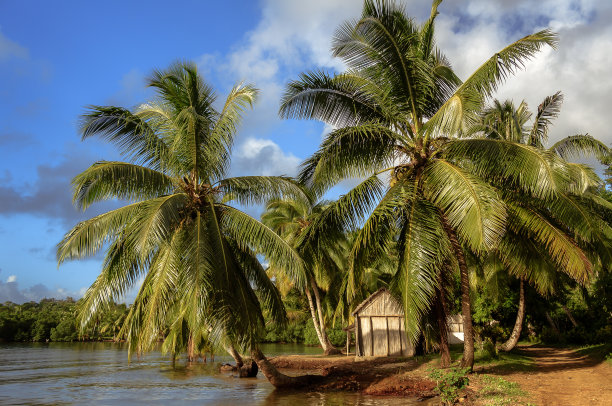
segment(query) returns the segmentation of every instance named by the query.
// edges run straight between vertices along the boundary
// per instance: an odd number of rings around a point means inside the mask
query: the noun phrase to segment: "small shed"
[[[357,357],[370,356],[414,356],[414,347],[408,343],[405,332],[403,308],[401,304],[386,288],[378,290],[360,304],[354,311],[355,323],[356,353]]]
[[[452,315],[448,316],[447,320],[448,328],[448,338],[449,344],[461,344],[464,342],[463,319],[462,314]]]

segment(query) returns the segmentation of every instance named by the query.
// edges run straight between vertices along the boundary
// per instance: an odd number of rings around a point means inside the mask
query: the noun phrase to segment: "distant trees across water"
[[[0,341],[13,342],[76,341],[80,339],[85,340],[114,340],[128,311],[128,307],[124,304],[110,304],[108,311],[102,313],[98,320],[88,328],[79,337],[79,327],[76,320],[77,302],[70,297],[64,300],[50,299],[43,299],[39,303],[30,302],[19,305],[11,302],[0,303]]]

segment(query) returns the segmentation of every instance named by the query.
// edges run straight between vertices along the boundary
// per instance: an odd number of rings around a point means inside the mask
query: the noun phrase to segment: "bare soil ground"
[[[566,349],[537,346],[525,346],[519,348],[521,354],[532,358],[535,362],[535,370],[527,372],[498,370],[494,367],[488,368],[481,368],[479,372],[500,376],[509,381],[516,382],[526,391],[530,394],[530,402],[541,406],[584,405],[612,405],[612,368],[606,363],[587,356],[583,356],[570,349]]]
[[[380,358],[361,360],[356,360],[354,356],[338,355],[340,356],[282,356],[271,358],[270,361],[278,368],[289,374],[298,375],[309,373],[325,376],[324,380],[311,389],[356,391],[371,395],[406,396],[420,398],[430,398],[436,395],[433,390],[435,383],[424,377],[422,372],[416,370],[422,364],[412,359],[392,358]]]

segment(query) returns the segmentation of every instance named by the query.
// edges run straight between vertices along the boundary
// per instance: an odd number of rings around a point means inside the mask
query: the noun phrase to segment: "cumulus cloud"
[[[292,154],[283,152],[281,148],[275,143],[269,139],[253,138],[247,138],[237,149],[233,155],[232,174],[237,176],[244,175],[280,175],[293,176],[297,174],[297,169],[301,160]]]
[[[9,277],[7,279],[7,283],[9,283],[16,282],[17,280],[17,279],[16,275],[9,275]]]
[[[460,77],[465,78],[493,54],[524,35],[546,28],[551,28],[560,34],[559,50],[545,50],[525,65],[526,70],[510,78],[499,90],[496,96],[501,99],[512,98],[518,103],[525,98],[533,111],[544,97],[560,90],[565,94],[565,102],[561,114],[550,134],[552,142],[568,135],[588,132],[608,144],[612,143],[612,134],[607,129],[606,117],[612,81],[607,80],[607,68],[612,61],[612,3],[593,0],[543,0],[535,3],[531,0],[464,0],[442,2],[437,27],[438,46],[446,53]],[[331,57],[330,46],[333,33],[341,22],[359,16],[362,5],[360,1],[349,0],[300,2],[294,1],[268,0],[263,2],[262,19],[254,30],[245,35],[244,40],[228,55],[203,55],[201,62],[205,69],[212,70],[233,80],[237,78],[255,82],[262,90],[262,97],[254,112],[247,116],[245,126],[262,130],[271,128],[280,122],[277,116],[278,104],[286,82],[297,77],[299,72],[311,68],[343,70],[342,62]],[[417,21],[422,21],[430,14],[431,0],[403,1],[409,15],[415,16]]]
[[[606,117],[612,84],[608,79],[607,67],[612,63],[612,26],[608,23],[612,17],[612,3],[589,0],[543,0],[535,8],[533,2],[525,0],[513,1],[472,0],[467,7],[462,7],[463,2],[446,2],[442,4],[437,29],[439,44],[449,57],[460,76],[465,78],[490,56],[508,44],[527,34],[549,27],[559,33],[560,41],[558,50],[546,49],[525,65],[525,69],[509,79],[498,91],[496,97],[501,99],[526,100],[533,111],[546,96],[561,90],[566,97],[560,115],[551,131],[551,143],[568,135],[587,132],[608,144],[612,143],[612,135],[607,128]],[[471,23],[467,27],[463,26],[467,20]]]

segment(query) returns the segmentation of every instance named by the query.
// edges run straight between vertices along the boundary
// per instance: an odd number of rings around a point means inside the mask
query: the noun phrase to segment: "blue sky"
[[[58,270],[54,261],[54,247],[68,229],[79,221],[113,205],[100,205],[82,215],[70,204],[70,179],[96,160],[119,158],[113,148],[96,140],[81,142],[77,132],[78,118],[88,104],[134,106],[152,96],[144,86],[146,77],[153,68],[164,68],[177,59],[194,60],[221,96],[238,80],[253,82],[263,91],[258,105],[247,116],[237,139],[233,163],[233,174],[295,175],[297,165],[317,148],[324,132],[330,130],[318,122],[279,121],[276,114],[283,85],[303,70],[315,68],[342,70],[342,64],[330,56],[329,41],[338,23],[358,15],[362,4],[356,0],[275,0],[216,2],[191,1],[103,2],[69,1],[0,1],[0,215],[0,302],[81,295],[98,274],[99,258],[65,264]],[[607,70],[612,64],[612,7],[606,2],[591,0],[455,0],[442,3],[438,25],[438,42],[463,78],[499,48],[529,33],[549,26],[560,33],[562,43],[557,51],[545,51],[499,90],[499,98],[526,99],[533,109],[545,96],[562,89],[567,99],[550,139],[586,131],[610,144],[612,140],[606,121],[612,86]],[[429,0],[404,1],[408,11],[420,21],[429,14]],[[351,186],[349,181],[336,191]]]

